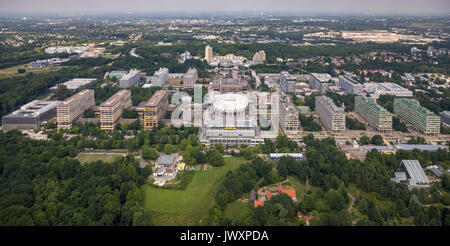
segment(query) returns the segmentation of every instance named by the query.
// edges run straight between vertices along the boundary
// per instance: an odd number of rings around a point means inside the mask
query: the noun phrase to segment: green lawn
[[[196,171],[193,179],[184,190],[164,189],[148,185],[144,185],[143,189],[145,196],[144,206],[145,210],[150,215],[153,225],[198,225],[202,217],[206,214],[209,207],[213,204],[213,200],[227,172],[238,168],[242,164],[246,162],[244,159],[234,157],[224,158],[226,164],[221,167],[214,167],[210,170],[203,171]]]
[[[250,207],[249,203],[245,202],[234,201],[234,202],[227,204],[227,205],[224,211],[224,216],[228,218],[241,219],[248,213],[251,211],[251,207]]]
[[[93,153],[81,153],[75,158],[82,164],[99,160],[101,160],[105,162],[113,162],[116,158],[121,157],[122,157],[124,153],[97,153],[91,152]]]
[[[289,176],[288,179],[289,179],[288,183],[285,184],[290,185],[296,190],[297,201],[302,201],[304,198],[307,192],[307,190],[306,185],[299,180],[296,176]],[[309,184],[309,189],[314,190],[316,190],[320,188],[310,185]]]

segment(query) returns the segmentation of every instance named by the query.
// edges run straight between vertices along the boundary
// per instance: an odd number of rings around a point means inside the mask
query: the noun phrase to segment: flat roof
[[[398,144],[397,147],[398,149],[407,150],[411,150],[416,149],[428,151],[435,151],[439,150],[439,149],[444,147],[444,145],[430,145],[412,144]]]
[[[170,155],[162,155],[159,160],[158,163],[158,164],[163,165],[172,165],[174,163],[175,157],[176,156]]]
[[[128,90],[121,90],[119,91],[109,98],[104,102],[99,106],[109,106],[114,105],[119,101],[126,95],[127,91]],[[129,93],[131,93],[130,91]]]

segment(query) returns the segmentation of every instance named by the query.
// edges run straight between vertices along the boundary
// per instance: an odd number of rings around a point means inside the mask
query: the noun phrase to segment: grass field
[[[201,219],[207,212],[209,206],[213,204],[213,200],[225,176],[228,171],[236,169],[246,161],[241,158],[230,157],[225,159],[225,165],[221,167],[214,167],[209,170],[196,171],[193,179],[184,190],[167,189],[163,189],[147,185],[143,187],[145,198],[144,204],[145,210],[150,215],[153,225],[198,225]]]
[[[236,201],[235,202],[229,203],[226,207],[224,211],[224,216],[228,218],[240,219],[244,218],[246,214],[250,213],[251,209],[249,203]]]
[[[82,164],[99,160],[101,160],[105,162],[113,162],[116,158],[121,157],[122,157],[124,153],[104,153],[106,152],[101,153],[97,153],[91,152],[93,153],[81,153],[75,158]]]
[[[16,76],[23,76],[31,72],[35,73],[35,74],[48,72],[52,71],[56,71],[63,68],[62,66],[56,67],[46,66],[48,67],[33,69],[29,69],[29,64],[22,64],[24,65],[19,65],[7,68],[1,69],[0,72],[0,78],[4,78]],[[26,70],[26,72],[21,74],[18,73],[18,69],[19,69],[22,68]]]
[[[289,176],[288,178],[289,180],[287,184],[291,185],[296,191],[297,200],[301,202],[304,198],[308,190],[305,184],[300,181],[296,176]],[[314,190],[320,189],[317,187],[309,185],[309,189]]]

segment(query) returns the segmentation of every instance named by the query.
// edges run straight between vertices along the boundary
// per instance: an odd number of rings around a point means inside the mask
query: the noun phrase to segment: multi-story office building
[[[371,98],[367,98],[362,96],[355,96],[355,110],[358,114],[362,116],[367,123],[377,131],[392,131],[392,121],[393,115],[385,109],[376,103],[375,99]]]
[[[324,93],[328,91],[329,90],[329,86],[333,83],[329,81],[332,79],[331,75],[324,73],[311,73],[310,78],[309,84],[311,89],[317,90],[321,93]]]
[[[169,72],[168,68],[160,68],[159,70],[155,72],[153,76],[151,78],[151,82],[152,86],[161,86],[167,83],[167,82],[169,78]]]
[[[108,99],[100,105],[100,121],[102,130],[113,130],[116,124],[119,120],[124,110],[125,109],[131,107],[131,91],[127,90],[121,90],[115,94]]]
[[[440,132],[440,125],[441,121],[440,117],[436,115],[427,109],[421,106],[417,100],[413,99],[399,98],[395,98],[394,103],[394,113],[398,114],[401,118],[413,125],[413,127],[424,134],[428,135],[439,134]]]
[[[319,116],[321,121],[326,128],[334,133],[341,133],[345,132],[345,113],[343,108],[336,106],[331,98],[324,96],[315,96],[315,110]]]
[[[445,111],[440,114],[441,118],[441,119],[445,124],[450,125],[450,111]]]
[[[299,113],[297,109],[292,105],[288,105],[285,103],[280,103],[280,124],[283,131],[287,134],[294,134],[298,133],[299,128],[300,124],[299,119]]]
[[[197,69],[193,68],[189,68],[185,75],[184,74],[183,80],[184,88],[192,89],[193,88],[196,81],[197,81],[198,77]]]
[[[122,77],[119,82],[120,88],[127,88],[135,86],[139,83],[140,77],[141,79],[140,71],[139,71],[135,69],[131,69],[129,73],[123,76]]]
[[[3,116],[2,119],[3,130],[7,131],[9,130],[16,129],[20,130],[37,129],[41,126],[44,121],[48,121],[56,116],[56,110],[57,106],[62,102],[58,101],[42,101],[36,100],[24,105],[19,109],[10,114]]]
[[[291,74],[285,71],[282,71],[280,74],[280,85],[282,90],[286,93],[295,93],[295,85],[296,81],[295,78],[292,77]]]
[[[364,86],[354,79],[347,75],[343,75],[345,76],[339,76],[339,84],[343,90],[350,93],[359,95],[363,94],[363,88]]]
[[[57,107],[57,118],[58,128],[70,128],[74,122],[83,116],[83,112],[95,105],[94,94],[94,90],[86,89],[72,96],[61,103]]]
[[[143,125],[145,130],[150,130],[153,128],[158,126],[158,122],[163,118],[166,112],[168,105],[168,94],[167,92],[163,90],[158,90],[152,97],[143,107],[143,119],[144,123]]]
[[[211,61],[213,58],[213,48],[211,46],[207,45],[205,48],[205,60],[207,61]]]

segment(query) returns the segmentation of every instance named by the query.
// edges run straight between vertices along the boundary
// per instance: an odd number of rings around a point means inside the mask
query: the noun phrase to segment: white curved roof
[[[240,94],[233,94],[229,93],[227,94],[215,94],[213,98],[213,106],[215,111],[222,112],[240,112],[245,110],[248,105],[248,99],[246,95]]]

